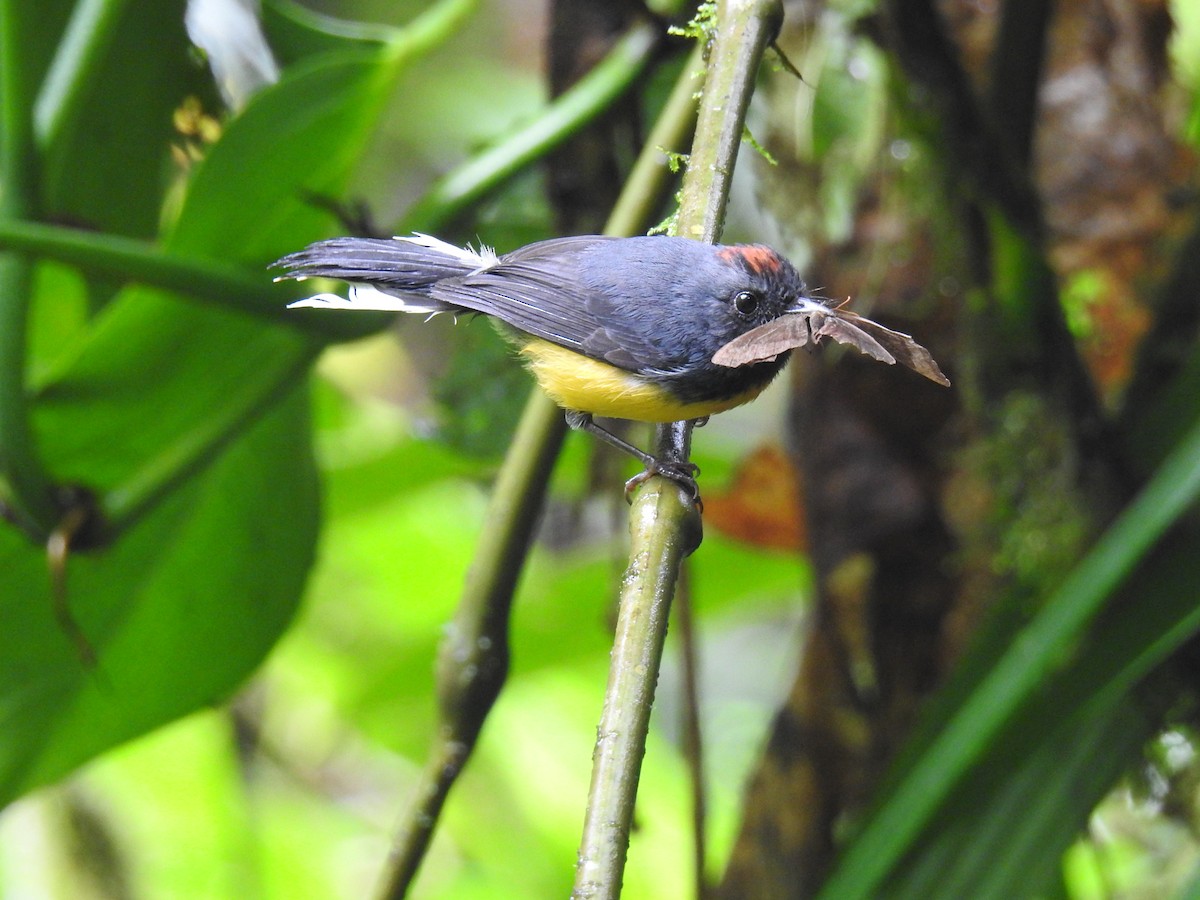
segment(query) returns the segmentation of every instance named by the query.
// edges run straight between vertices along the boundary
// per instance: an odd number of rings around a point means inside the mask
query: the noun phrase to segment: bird
[[[588,235],[544,239],[499,256],[489,248],[460,247],[427,234],[390,238],[340,237],[315,242],[274,262],[278,280],[324,277],[349,283],[347,296],[323,292],[291,303],[288,307],[488,316],[512,345],[543,391],[565,411],[568,425],[588,432],[637,459],[646,470],[627,485],[626,493],[651,474],[661,474],[681,484],[697,502],[696,465],[654,457],[595,422],[595,416],[656,423],[700,420],[751,401],[760,394],[783,368],[792,349],[832,336],[886,363],[899,361],[939,383],[950,384],[927,351],[908,336],[885,328],[809,291],[796,268],[778,252],[763,244],[721,245],[666,235],[627,237]]]

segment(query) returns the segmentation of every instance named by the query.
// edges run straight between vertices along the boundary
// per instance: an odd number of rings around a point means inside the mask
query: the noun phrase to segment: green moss
[[[1016,392],[1009,395],[995,415],[993,433],[971,452],[981,454],[972,467],[991,489],[991,506],[985,528],[989,544],[994,548],[992,563],[995,573],[1040,596],[1059,583],[1080,557],[1092,528],[1092,520],[1078,486],[1079,470],[1074,441],[1066,420],[1036,395]]]

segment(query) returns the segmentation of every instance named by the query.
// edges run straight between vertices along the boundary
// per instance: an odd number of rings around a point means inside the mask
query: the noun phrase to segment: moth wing
[[[816,337],[828,336],[841,343],[851,345],[867,355],[887,364],[894,364],[896,359],[875,337],[857,323],[865,323],[887,331],[869,320],[851,313],[835,313],[825,314],[817,313],[812,318],[813,333]]]
[[[723,346],[714,354],[713,362],[721,366],[734,367],[773,360],[781,353],[827,337],[851,346],[879,361],[889,364],[899,363],[936,382],[948,387],[950,383],[928,351],[906,334],[890,329],[855,313],[830,309],[790,313],[749,331]]]
[[[724,345],[713,355],[713,362],[724,367],[738,367],[756,363],[773,361],[783,352],[806,345],[813,333],[810,327],[810,314],[799,313],[784,315],[748,331]]]
[[[948,387],[950,382],[927,349],[918,343],[909,335],[893,330],[853,313],[844,312],[840,314],[855,331],[868,336],[873,344],[891,357],[886,362],[898,362],[935,382]],[[883,359],[878,355],[866,350],[860,346],[866,352],[878,359]]]

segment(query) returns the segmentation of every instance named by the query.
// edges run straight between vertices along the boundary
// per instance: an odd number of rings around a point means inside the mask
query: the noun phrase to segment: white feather
[[[412,313],[426,313],[433,314],[446,311],[446,306],[437,301],[410,299],[381,291],[369,285],[351,285],[348,298],[329,293],[318,294],[289,304],[287,308],[315,308],[390,311]]]
[[[476,266],[476,271],[481,271],[495,265],[499,261],[497,255],[493,249],[482,245],[478,253],[469,246],[462,248],[423,233],[416,232],[411,236],[394,236],[395,240],[410,242],[445,254]]]

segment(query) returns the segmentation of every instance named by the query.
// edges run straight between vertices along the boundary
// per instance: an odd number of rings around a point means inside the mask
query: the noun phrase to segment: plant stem
[[[0,511],[40,542],[45,540],[53,530],[59,515],[50,478],[40,464],[31,425],[25,380],[28,310],[32,278],[30,261],[22,255],[0,253]],[[29,82],[30,64],[26,57],[27,23],[38,13],[28,11],[21,0],[0,0],[0,223],[17,221],[34,215],[36,200],[34,193],[36,160],[32,136],[32,86]]]
[[[697,650],[698,637],[694,621],[692,596],[689,587],[688,570],[686,566],[681,569],[675,604],[676,622],[682,679],[682,696],[680,723],[682,752],[688,768],[692,804],[693,868],[696,887],[695,897],[702,900],[710,894],[706,880],[707,856],[707,810],[699,686],[700,666]]]
[[[607,108],[631,87],[653,59],[660,44],[660,34],[657,25],[647,22],[633,26],[614,46],[604,59],[573,86],[550,103],[533,122],[438,180],[426,194],[408,210],[394,232],[400,234],[415,230],[435,231],[508,179],[556,147]]]
[[[408,817],[397,841],[381,896],[387,899],[405,896],[423,858],[448,793],[468,759],[488,713],[506,678],[509,659],[508,628],[512,599],[530,539],[566,429],[560,409],[540,392],[527,404],[491,496],[486,522],[500,524],[484,529],[459,605],[439,650],[437,677],[440,723],[413,814]]]
[[[615,898],[619,896],[638,782],[675,580],[681,563],[699,541],[699,515],[690,518],[695,531],[678,529],[672,505],[679,506],[677,499],[668,503],[661,493],[662,503],[637,502],[631,512],[630,529],[635,545],[623,583],[630,585],[622,591],[606,696],[594,754],[592,780],[573,898]]]
[[[776,36],[782,22],[782,4],[776,0],[730,0],[719,4],[717,23],[697,126],[696,136],[681,196],[676,231],[679,235],[709,242],[718,242],[723,228],[730,181],[745,127],[745,118],[761,59],[766,47]]]
[[[440,649],[438,667],[440,723],[414,804],[398,835],[379,896],[388,900],[404,897],[416,875],[448,795],[465,764],[507,673],[509,615],[517,578],[548,485],[549,474],[566,432],[562,411],[539,390],[533,390],[496,483],[485,520],[485,525],[455,618]],[[650,135],[605,229],[609,235],[630,235],[643,231],[657,208],[671,174],[661,149],[681,146],[694,121],[694,89],[689,75],[680,79]],[[699,65],[698,57],[688,62],[687,74]]]
[[[637,787],[671,601],[682,560],[700,543],[700,513],[672,481],[652,477],[636,496],[631,513],[631,560],[624,579],[608,684],[594,757],[592,780],[573,893],[574,898],[616,898],[620,895]],[[783,18],[779,0],[727,0],[718,4],[716,31],[676,225],[678,234],[714,242],[719,237],[734,165],[761,56]],[[673,423],[656,430],[656,457],[685,461],[689,456],[692,423]]]
[[[273,285],[266,275],[211,259],[164,253],[156,244],[132,238],[25,221],[0,220],[0,249],[12,249],[77,266],[82,270],[172,291],[184,299],[193,298],[303,330],[330,343],[359,338],[379,331],[394,319],[391,314],[363,313],[337,317],[302,315],[306,310],[285,311],[287,301],[299,293],[293,285]]]

